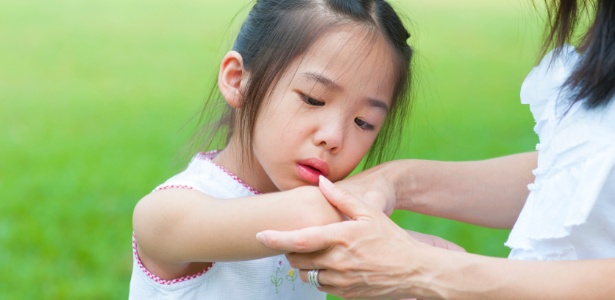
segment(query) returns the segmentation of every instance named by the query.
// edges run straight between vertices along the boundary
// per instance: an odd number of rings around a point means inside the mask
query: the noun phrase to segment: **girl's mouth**
[[[319,175],[327,176],[329,172],[329,168],[326,162],[316,158],[312,158],[301,161],[296,164],[296,168],[299,176],[301,178],[305,181],[313,185],[317,185],[319,180]]]

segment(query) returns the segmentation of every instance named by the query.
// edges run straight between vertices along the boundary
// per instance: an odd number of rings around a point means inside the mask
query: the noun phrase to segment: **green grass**
[[[230,44],[239,20],[227,31],[233,17],[247,4],[244,0],[173,1],[115,0],[91,2],[73,0],[41,1],[0,1],[0,209],[0,299],[124,299],[127,295],[131,269],[131,217],[133,205],[156,185],[181,169],[189,157],[182,149],[195,126],[195,116],[210,86],[220,57]],[[470,160],[532,150],[536,141],[528,108],[519,104],[519,86],[534,62],[539,38],[538,21],[528,0],[481,1],[397,1],[397,6],[408,16],[416,50],[416,103],[398,157],[452,160]],[[505,239],[508,231],[486,229],[399,211],[393,218],[406,228],[440,235],[465,247],[471,252],[506,257]]]

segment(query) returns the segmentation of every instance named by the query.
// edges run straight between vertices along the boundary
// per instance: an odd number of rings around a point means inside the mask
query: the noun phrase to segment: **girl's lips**
[[[328,176],[329,174],[329,167],[327,163],[327,162],[317,158],[310,158],[298,162],[298,164],[304,165],[312,168],[316,170],[322,174],[324,176]]]
[[[319,180],[319,175],[327,176],[329,172],[329,168],[327,163],[319,159],[312,158],[301,161],[296,164],[297,171],[299,176],[304,180],[310,183],[310,184],[317,185]]]

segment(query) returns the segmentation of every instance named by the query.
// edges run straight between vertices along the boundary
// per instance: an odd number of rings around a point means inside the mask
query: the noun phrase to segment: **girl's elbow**
[[[151,228],[152,224],[146,225],[150,222],[149,214],[150,214],[149,210],[148,196],[147,196],[138,201],[134,208],[133,213],[132,219],[133,231],[134,236],[140,240],[144,238],[143,234],[145,233],[147,228]]]
[[[160,207],[160,202],[154,194],[147,195],[137,202],[133,211],[133,215],[132,219],[133,223],[133,232],[136,238],[142,242],[145,242],[145,239],[154,235],[160,236],[163,232],[165,226],[161,223],[167,218],[161,213],[165,211],[165,209]]]

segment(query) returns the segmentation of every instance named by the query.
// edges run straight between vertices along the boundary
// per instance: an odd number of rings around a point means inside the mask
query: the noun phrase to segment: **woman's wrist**
[[[380,199],[381,205],[383,208],[383,212],[389,215],[396,209],[398,208],[399,196],[399,188],[402,183],[399,183],[399,179],[401,178],[399,168],[397,161],[390,161],[378,165],[364,172],[367,174],[367,182],[364,184],[371,186],[371,192],[378,196],[374,198]]]
[[[388,184],[388,189],[392,192],[394,199],[394,209],[412,210],[413,204],[413,195],[416,188],[416,177],[413,170],[418,168],[413,167],[417,161],[408,159],[400,160],[392,161],[381,164],[378,171]]]
[[[462,252],[426,246],[417,248],[413,259],[414,267],[408,281],[413,283],[405,294],[422,298],[437,299],[472,299],[478,297],[484,290],[492,288],[494,278],[489,276],[485,277],[485,266],[481,258],[475,255]],[[489,286],[484,288],[483,284]]]

